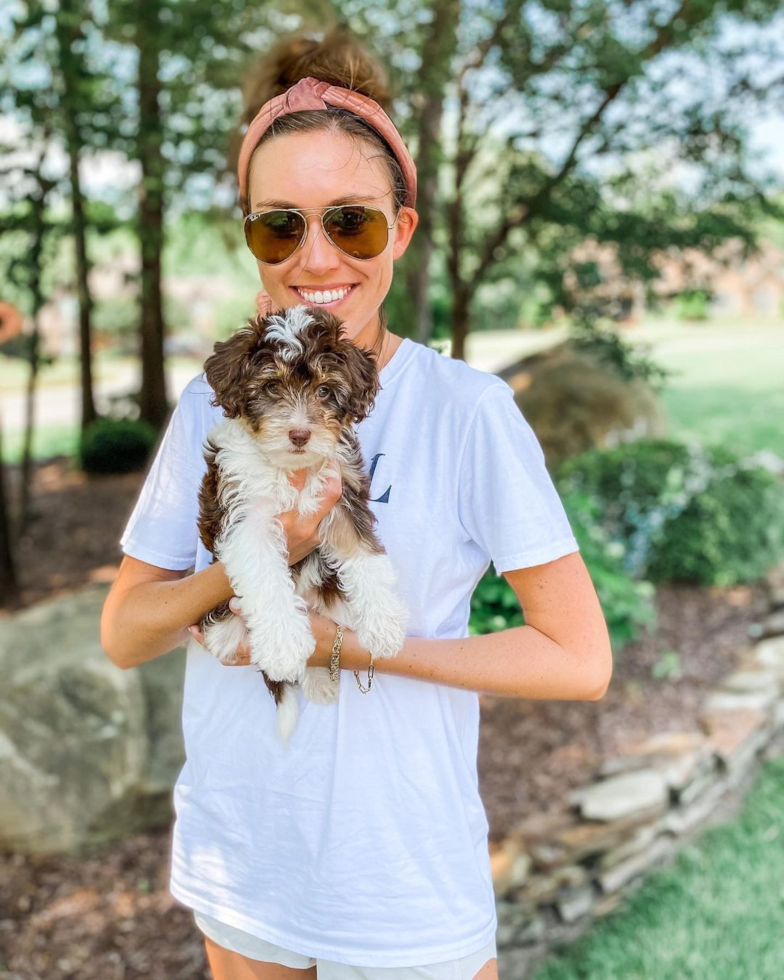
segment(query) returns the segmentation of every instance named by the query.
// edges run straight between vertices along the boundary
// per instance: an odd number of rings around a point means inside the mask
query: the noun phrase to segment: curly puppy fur
[[[395,574],[375,531],[375,518],[368,505],[369,483],[353,426],[370,413],[379,387],[375,358],[343,337],[341,320],[328,312],[297,306],[277,314],[256,318],[227,341],[217,343],[204,368],[214,393],[213,404],[222,407],[225,419],[210,431],[203,446],[207,467],[200,490],[199,533],[206,548],[221,561],[241,603],[245,624],[223,603],[207,615],[201,623],[207,649],[224,663],[230,663],[241,640],[248,639],[252,662],[259,666],[277,706],[278,730],[283,744],[287,745],[298,718],[297,685],[308,699],[321,703],[334,702],[339,691],[326,669],[304,667],[316,647],[308,621],[308,606],[357,631],[359,642],[378,658],[393,656],[404,642],[407,610],[394,592]],[[287,545],[277,514],[297,508],[302,515],[313,514],[326,481],[335,470],[341,475],[344,494],[319,525],[320,546],[289,569]],[[298,492],[289,481],[290,473],[306,468],[305,486]]]

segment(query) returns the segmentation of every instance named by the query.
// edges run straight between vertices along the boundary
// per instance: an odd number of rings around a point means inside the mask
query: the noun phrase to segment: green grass
[[[784,457],[784,429],[780,421],[784,416],[784,329],[781,342],[756,348],[694,351],[666,350],[655,353],[655,360],[666,368],[683,372],[670,380],[661,396],[671,424],[671,432],[675,437],[717,443],[743,454],[766,448]]]
[[[33,443],[33,458],[38,459],[47,459],[58,455],[75,456],[78,448],[79,438],[79,430],[69,425],[61,426],[48,426],[34,432]],[[3,461],[10,463],[17,463],[21,461],[23,445],[23,432],[20,430],[3,434]]]
[[[731,823],[711,828],[697,842],[683,847],[672,867],[653,873],[633,896],[567,949],[557,950],[535,974],[533,980],[745,980],[782,980],[784,969],[784,757],[764,764],[740,816]]]

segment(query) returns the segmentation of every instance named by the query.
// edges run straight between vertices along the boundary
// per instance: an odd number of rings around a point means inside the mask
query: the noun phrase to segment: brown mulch
[[[617,659],[610,689],[600,702],[568,702],[483,698],[479,758],[480,787],[494,842],[501,838],[521,819],[560,804],[567,792],[589,781],[601,761],[615,754],[622,746],[664,730],[698,730],[696,717],[706,690],[736,665],[749,642],[749,627],[765,614],[765,595],[762,586],[707,589],[672,584],[657,589],[658,630],[626,647]],[[167,894],[169,831],[165,831],[90,850],[81,856],[42,858],[13,856],[0,863],[0,979],[17,980],[208,980],[202,942],[189,913]],[[117,542],[138,493],[140,476],[89,478],[69,470],[65,459],[38,466],[34,487],[35,518],[19,548],[23,605],[97,581],[111,581],[121,557]],[[673,649],[680,655],[681,677],[658,680],[652,672],[662,653]]]

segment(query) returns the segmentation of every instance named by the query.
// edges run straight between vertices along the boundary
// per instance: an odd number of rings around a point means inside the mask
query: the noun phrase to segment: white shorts
[[[480,951],[458,959],[417,967],[359,967],[311,957],[285,949],[195,911],[193,917],[200,930],[215,943],[224,948],[252,959],[302,969],[317,966],[317,980],[473,980],[484,964],[497,956],[495,938]]]

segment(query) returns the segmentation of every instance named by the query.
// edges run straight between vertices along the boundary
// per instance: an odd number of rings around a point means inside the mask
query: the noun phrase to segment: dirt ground
[[[658,630],[626,647],[616,661],[611,689],[600,702],[543,702],[483,697],[479,757],[480,788],[494,842],[527,816],[557,806],[568,791],[588,781],[599,764],[625,744],[664,730],[697,730],[696,716],[705,691],[736,664],[749,641],[749,627],[766,612],[762,586],[705,589],[681,585],[660,587],[657,592]],[[189,913],[168,895],[168,830],[90,851],[80,857],[32,858],[15,855],[0,863],[0,979],[17,980],[208,980],[202,942]],[[34,487],[34,520],[18,548],[23,606],[94,581],[111,581],[120,559],[118,541],[140,486],[140,475],[89,479],[69,469],[66,460],[54,460],[37,468]],[[652,671],[662,652],[675,649],[680,655],[681,677],[659,680]]]

